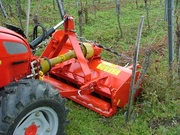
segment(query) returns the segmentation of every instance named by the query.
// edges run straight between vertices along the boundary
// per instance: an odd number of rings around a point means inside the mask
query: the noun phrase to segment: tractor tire
[[[64,106],[65,100],[61,98],[59,92],[53,88],[50,84],[34,79],[23,79],[18,82],[14,82],[5,87],[0,93],[0,135],[65,135],[65,127],[67,123],[66,117],[68,109]]]

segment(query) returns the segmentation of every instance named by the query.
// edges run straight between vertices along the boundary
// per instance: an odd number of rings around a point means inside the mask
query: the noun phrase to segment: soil
[[[167,128],[170,127],[175,127],[180,126],[180,116],[177,115],[171,118],[163,118],[159,117],[155,119],[149,121],[149,126],[152,130],[156,129],[160,126],[163,126]]]

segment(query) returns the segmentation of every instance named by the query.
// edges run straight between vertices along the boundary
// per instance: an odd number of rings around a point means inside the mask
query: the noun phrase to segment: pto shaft
[[[70,51],[66,53],[59,56],[55,57],[51,59],[45,58],[43,58],[40,64],[41,65],[41,69],[43,73],[48,73],[46,72],[50,71],[51,67],[55,66],[55,65],[63,62],[73,58],[76,58],[76,54],[74,50],[70,50]],[[88,43],[83,43],[85,44],[81,45],[81,49],[83,54],[86,58],[91,58],[94,54],[94,49],[92,45]]]

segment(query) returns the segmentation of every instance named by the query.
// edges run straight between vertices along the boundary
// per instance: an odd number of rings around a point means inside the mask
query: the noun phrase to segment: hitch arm
[[[33,49],[35,49],[38,45],[40,43],[45,39],[43,38],[46,38],[53,34],[57,28],[63,24],[64,24],[64,23],[67,19],[67,17],[65,18],[60,22],[56,25],[48,30],[46,34],[44,36],[42,35],[38,37],[30,43],[30,47]]]

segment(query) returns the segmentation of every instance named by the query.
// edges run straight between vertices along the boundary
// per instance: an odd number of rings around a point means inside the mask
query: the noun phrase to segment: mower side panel
[[[85,95],[81,95],[80,88],[81,87],[86,84],[83,77],[84,76],[80,66],[77,61],[78,60],[72,59],[70,60],[57,65],[53,68],[52,69],[50,73],[50,76],[45,77],[45,81],[46,81],[50,83],[60,90],[61,95],[70,99],[98,113],[107,117],[109,117],[116,113],[117,107],[124,107],[128,102],[129,93],[130,89],[130,84],[132,71],[130,68],[126,68],[116,65],[110,63],[97,58],[98,59],[91,60],[91,62],[88,62],[91,72],[91,81],[88,83],[92,83],[95,84],[94,91],[90,94]],[[70,91],[76,91],[76,94],[72,95],[65,94],[63,93],[68,93]],[[137,72],[138,76],[139,72]]]

